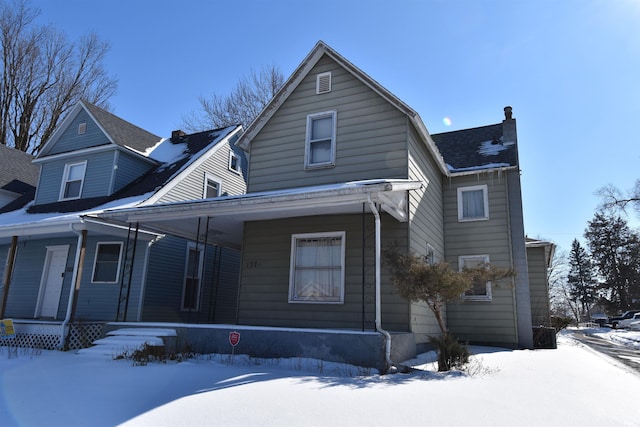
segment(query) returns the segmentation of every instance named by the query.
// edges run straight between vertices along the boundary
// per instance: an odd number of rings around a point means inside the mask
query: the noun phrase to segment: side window
[[[221,180],[214,176],[205,173],[204,183],[203,198],[211,198],[220,196],[221,192],[222,185]]]
[[[426,247],[425,262],[430,265],[435,265],[437,262],[435,251],[435,249],[431,245],[427,243]]]
[[[229,155],[229,159],[228,168],[229,170],[238,174],[241,174],[241,163],[240,158],[237,154],[230,150]]]
[[[67,164],[65,166],[59,200],[67,200],[80,198],[82,190],[86,167],[86,162]]]
[[[477,282],[479,283],[474,283],[472,288],[466,291],[462,297],[463,299],[481,301],[489,301],[492,299],[491,290],[491,282]],[[459,271],[462,271],[465,267],[472,268],[480,266],[489,263],[489,255],[473,255],[471,256],[460,256],[458,260]]]
[[[333,233],[301,234],[292,235],[289,298],[289,303],[344,303],[345,234],[345,232],[335,232]]]
[[[468,221],[485,220],[489,219],[488,193],[487,189],[487,185],[477,185],[479,186],[459,187],[457,190],[458,212],[458,217],[459,221]]]
[[[182,303],[181,310],[199,310],[199,305],[200,287],[202,272],[201,251],[193,245],[189,245],[187,252],[187,256],[185,270],[185,278],[183,288]]]
[[[307,116],[307,128],[305,150],[305,168],[331,167],[335,165],[336,137],[336,121],[337,115],[336,111],[328,111]]]
[[[92,283],[117,283],[118,281],[121,266],[122,242],[97,242],[96,251],[93,269],[92,278]]]

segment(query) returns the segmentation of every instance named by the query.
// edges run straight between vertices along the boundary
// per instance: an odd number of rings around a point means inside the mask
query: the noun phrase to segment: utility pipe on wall
[[[74,298],[79,270],[81,271],[80,264],[83,253],[83,248],[86,244],[86,230],[78,231],[74,228],[74,224],[70,224],[70,228],[73,233],[78,235],[75,260],[73,270],[67,306],[66,316],[61,325],[60,338],[58,346],[60,350],[64,349],[67,334],[66,331],[67,326],[71,319],[72,313],[74,309]]]
[[[381,323],[381,224],[380,215],[375,205],[371,199],[370,192],[368,195],[368,202],[371,210],[375,218],[375,320],[376,330],[383,334],[385,337],[385,359],[389,367],[393,367],[394,363],[391,359],[391,337],[388,331],[384,330]]]

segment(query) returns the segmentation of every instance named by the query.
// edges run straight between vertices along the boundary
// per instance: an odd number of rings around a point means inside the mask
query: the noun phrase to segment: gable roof
[[[177,136],[171,139],[164,139],[148,150],[143,155],[156,159],[160,164],[112,195],[101,197],[79,199],[35,205],[28,208],[28,213],[41,213],[58,212],[62,213],[79,212],[122,199],[128,199],[139,196],[139,202],[145,202],[157,192],[172,182],[178,175],[189,172],[196,161],[211,154],[220,146],[220,142],[240,132],[242,127],[238,125],[191,134]]]
[[[503,134],[503,123],[431,135],[443,157],[451,174],[499,168],[517,167],[517,149],[515,141],[506,141]]]
[[[16,149],[8,147],[4,144],[0,144],[0,189],[17,195],[18,197],[4,206],[0,206],[0,213],[18,209],[22,207],[33,199],[39,175],[39,167],[32,163],[33,156],[29,154]]]
[[[249,151],[251,140],[255,137],[314,67],[323,56],[328,56],[342,67],[408,117],[416,128],[424,143],[433,156],[441,171],[445,174],[449,173],[444,161],[418,113],[364,72],[327,45],[323,41],[319,41],[287,80],[283,86],[274,97],[248,127],[244,134],[238,139],[237,145],[245,151]]]
[[[46,156],[51,147],[55,144],[78,114],[82,110],[86,111],[106,136],[110,142],[126,149],[142,152],[157,144],[161,137],[157,136],[101,108],[86,101],[81,100],[68,115],[45,144],[36,157],[38,158]]]

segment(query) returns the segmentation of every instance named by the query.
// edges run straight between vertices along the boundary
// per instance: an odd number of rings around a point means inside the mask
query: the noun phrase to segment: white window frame
[[[86,169],[87,161],[80,162],[70,163],[65,164],[63,175],[62,184],[60,189],[59,198],[60,201],[69,200],[73,200],[78,199],[81,197],[85,179],[86,173]],[[82,178],[80,181],[80,187],[78,192],[78,196],[70,197],[65,197],[65,191],[67,183],[71,182],[69,179],[69,175],[71,168],[79,165],[83,165],[83,169]]]
[[[472,301],[492,301],[492,290],[491,281],[489,281],[485,284],[486,288],[486,295],[467,295],[464,293],[461,295],[462,299]],[[479,261],[488,265],[489,261],[489,255],[485,254],[480,255],[464,255],[458,257],[458,270],[461,271],[463,270],[466,260],[470,260]]]
[[[116,241],[101,241],[96,243],[94,259],[93,268],[91,278],[91,283],[102,284],[114,284],[119,282],[121,273],[123,252],[123,243]],[[118,262],[115,277],[113,281],[106,281],[96,280],[95,273],[96,275],[96,268],[98,261],[99,250],[101,245],[118,245],[119,249]]]
[[[319,73],[316,78],[316,94],[322,94],[331,92],[332,84],[332,74],[329,70],[329,72]],[[323,79],[327,79],[328,77],[328,89],[324,90],[321,90],[321,83]]]
[[[204,250],[191,241],[187,246],[185,260],[185,264],[183,284],[181,298],[181,306],[180,304],[181,311],[200,311],[200,295],[202,287],[203,260]],[[187,281],[188,278],[192,278],[191,272],[189,266],[189,255],[191,250],[197,251],[198,255],[197,276],[198,280],[198,284],[196,288],[196,299],[194,308],[185,307],[185,301]]]
[[[203,193],[202,198],[205,199],[207,198],[207,194],[208,184],[210,181],[216,183],[218,188],[216,197],[219,197],[222,193],[222,180],[219,178],[213,175],[206,173],[205,172],[204,180]]]
[[[437,258],[435,250],[433,246],[428,243],[427,242],[426,247],[425,262],[430,265],[434,265],[437,264]]]
[[[229,151],[228,169],[233,172],[240,175],[242,172],[241,158],[232,150]],[[234,159],[236,164],[236,168],[233,167]]]
[[[458,217],[459,222],[477,221],[488,220],[489,218],[488,188],[486,184],[482,184],[484,185],[480,185],[461,187],[457,187],[457,195]],[[474,217],[464,217],[463,200],[463,192],[477,191],[482,190],[483,197],[484,211],[484,216]]]
[[[335,166],[336,148],[336,138],[337,110],[328,111],[311,114],[307,116],[307,123],[305,147],[305,169],[311,169],[331,167]],[[330,140],[331,144],[330,153],[330,160],[325,162],[317,163],[311,163],[311,144],[316,141],[311,140],[312,124],[314,120],[325,118],[330,116],[332,120],[332,131]],[[321,141],[323,140],[316,140]]]
[[[344,304],[345,282],[345,261],[346,231],[339,231],[337,232],[309,233],[297,234],[292,234],[291,241],[290,272],[288,300],[289,303],[324,304]],[[295,282],[296,272],[296,251],[298,241],[310,239],[321,239],[324,238],[340,238],[341,242],[340,255],[340,285],[339,295],[334,297],[320,296],[314,298],[310,297],[302,299],[297,296],[297,287]]]

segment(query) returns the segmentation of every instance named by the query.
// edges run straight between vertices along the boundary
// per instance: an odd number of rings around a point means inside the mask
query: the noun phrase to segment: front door
[[[39,302],[37,304],[35,316],[37,318],[45,317],[56,318],[58,310],[68,255],[69,245],[59,245],[55,246],[48,246],[43,269],[43,273],[41,281]]]

